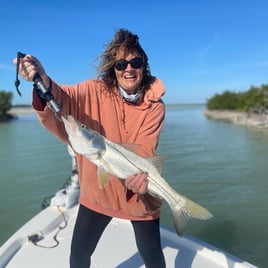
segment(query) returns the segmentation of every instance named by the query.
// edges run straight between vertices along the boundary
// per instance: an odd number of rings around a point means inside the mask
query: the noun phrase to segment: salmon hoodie
[[[55,99],[60,103],[62,108],[67,115],[71,115],[82,123],[96,131],[111,141],[122,144],[135,144],[135,152],[144,157],[155,156],[160,132],[164,124],[165,110],[165,106],[160,97],[165,93],[164,84],[157,78],[148,91],[145,92],[143,99],[139,104],[135,105],[125,102],[116,88],[108,92],[105,88],[104,82],[99,80],[88,80],[73,86],[67,85],[58,85],[52,80],[52,93]],[[150,220],[160,217],[161,200],[148,194],[141,195],[134,193],[126,188],[124,181],[119,178],[110,175],[109,182],[103,190],[99,187],[97,175],[97,169],[95,165],[81,155],[76,155],[78,168],[80,187],[80,194],[79,203],[95,211],[109,216],[132,220]],[[65,143],[68,144],[68,137],[65,131],[63,123],[57,119],[53,112],[46,106],[42,105],[34,89],[33,94],[33,107],[37,112],[39,120],[43,127]]]

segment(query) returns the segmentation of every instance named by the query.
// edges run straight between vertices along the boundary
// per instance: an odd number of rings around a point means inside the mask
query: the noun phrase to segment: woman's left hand
[[[125,181],[125,185],[127,188],[135,193],[141,194],[145,194],[147,192],[148,184],[148,173],[144,172],[140,172],[142,173],[135,174],[128,177]]]

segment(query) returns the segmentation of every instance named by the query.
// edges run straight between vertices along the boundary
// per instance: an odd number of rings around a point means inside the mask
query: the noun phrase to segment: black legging
[[[90,259],[104,230],[111,220],[112,218],[93,211],[81,205],[80,204],[72,239],[70,261],[70,268],[90,268]],[[146,268],[165,268],[165,261],[161,246],[159,223],[159,219],[154,220],[144,221],[131,221],[133,226],[138,249],[144,261]]]

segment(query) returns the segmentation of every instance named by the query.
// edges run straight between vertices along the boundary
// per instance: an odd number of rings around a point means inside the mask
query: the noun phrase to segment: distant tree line
[[[267,113],[268,115],[268,85],[263,85],[260,87],[255,87],[253,86],[248,90],[244,92],[240,92],[236,93],[228,90],[225,91],[221,94],[215,94],[214,96],[207,100],[206,106],[208,110],[229,110],[246,112]]]
[[[10,119],[7,113],[11,108],[12,106],[13,93],[12,92],[8,92],[3,90],[0,90],[0,120]]]

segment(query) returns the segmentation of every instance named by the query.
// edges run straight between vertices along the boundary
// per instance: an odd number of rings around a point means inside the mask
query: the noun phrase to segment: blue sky
[[[31,103],[31,83],[21,81],[22,98],[17,95],[14,87],[15,71],[12,61],[18,51],[35,55],[40,59],[48,74],[58,83],[71,84],[96,77],[95,67],[96,59],[101,53],[118,28],[126,28],[140,36],[140,42],[148,56],[152,74],[162,79],[166,86],[166,93],[163,100],[167,103],[204,103],[216,93],[220,93],[225,90],[240,91],[248,90],[252,85],[257,86],[268,83],[268,15],[268,1],[252,0],[194,0],[153,1],[147,0],[124,1],[90,0],[58,0],[35,1],[29,0],[2,0],[0,11],[0,89],[14,92],[13,104]]]

